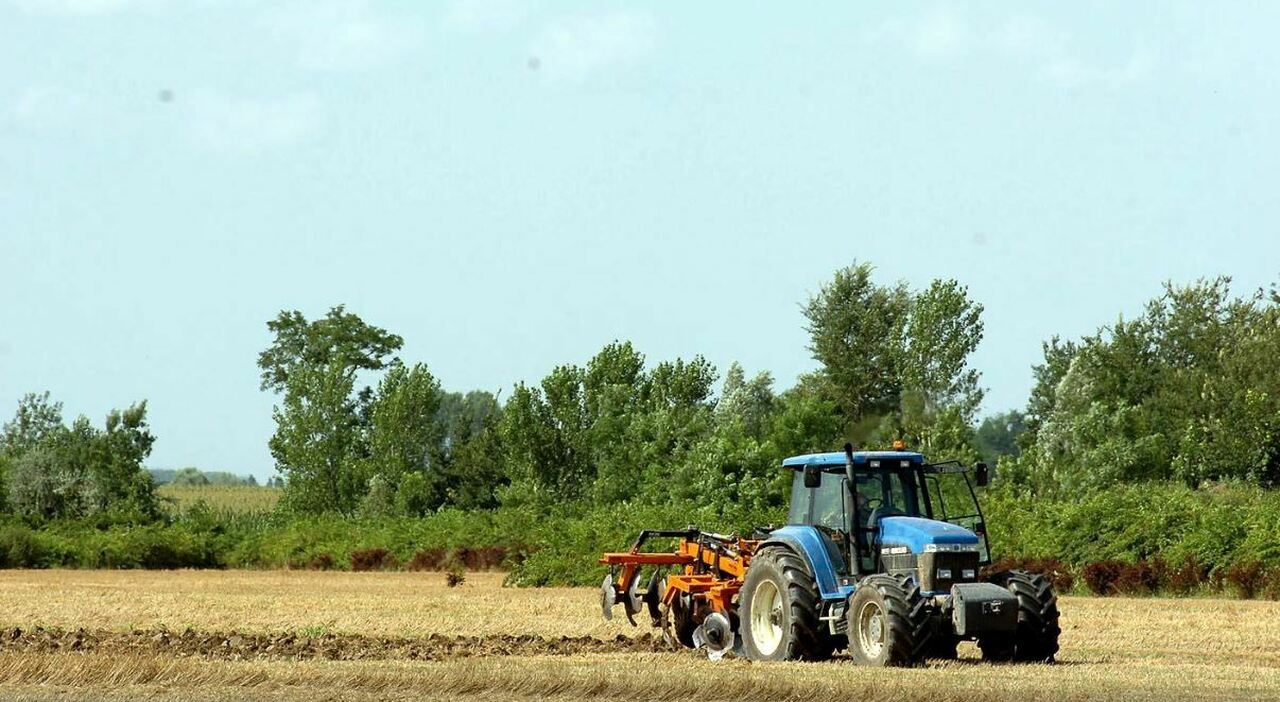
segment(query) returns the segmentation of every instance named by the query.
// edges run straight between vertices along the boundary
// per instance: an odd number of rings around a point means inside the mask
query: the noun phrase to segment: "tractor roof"
[[[822,466],[844,466],[846,459],[845,454],[841,452],[828,452],[803,455],[786,458],[783,462],[784,467],[798,468],[811,465]],[[907,460],[918,463],[923,463],[924,459],[923,454],[916,452],[894,451],[854,451],[853,458],[855,465],[864,464],[870,460]]]

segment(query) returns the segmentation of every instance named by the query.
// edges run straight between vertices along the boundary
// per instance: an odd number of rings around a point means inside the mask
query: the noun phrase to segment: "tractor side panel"
[[[815,579],[822,599],[827,600],[845,600],[853,591],[853,585],[843,583],[844,577],[847,573],[844,561],[832,540],[813,526],[791,525],[772,531],[768,539],[761,544],[761,548],[776,545],[788,548],[799,555],[804,559]]]

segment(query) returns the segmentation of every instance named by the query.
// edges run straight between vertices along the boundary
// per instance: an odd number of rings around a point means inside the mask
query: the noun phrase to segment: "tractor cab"
[[[990,561],[984,520],[974,488],[987,482],[987,467],[980,463],[971,471],[957,463],[929,464],[921,453],[905,451],[855,451],[847,444],[845,452],[812,454],[785,459],[784,465],[794,471],[788,525],[814,526],[821,535],[835,570],[845,579],[876,573],[914,572],[923,591],[946,591],[953,583],[977,580],[978,567]]]

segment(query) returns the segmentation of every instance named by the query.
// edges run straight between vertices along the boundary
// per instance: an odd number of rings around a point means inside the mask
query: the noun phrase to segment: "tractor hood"
[[[914,554],[923,553],[928,545],[944,545],[948,547],[963,546],[979,547],[979,538],[971,531],[951,523],[916,517],[892,516],[880,520],[880,541],[882,547],[905,546]]]

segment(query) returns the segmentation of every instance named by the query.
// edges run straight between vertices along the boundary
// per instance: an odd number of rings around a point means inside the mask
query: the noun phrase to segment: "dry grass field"
[[[1199,599],[1189,600],[1064,598],[1061,663],[1052,666],[988,665],[977,662],[974,648],[962,647],[962,660],[907,670],[865,669],[843,660],[820,664],[753,664],[741,661],[709,662],[690,652],[665,652],[624,621],[601,621],[593,589],[502,589],[500,574],[470,574],[462,586],[448,589],[438,573],[0,571],[0,695],[6,699],[325,700],[351,699],[760,700],[1055,700],[1280,699],[1280,608],[1273,603]]]
[[[200,502],[217,512],[236,513],[263,513],[271,511],[279,500],[282,490],[259,486],[237,485],[202,485],[198,486],[166,484],[158,487],[155,492],[163,500],[179,511],[191,507]]]

